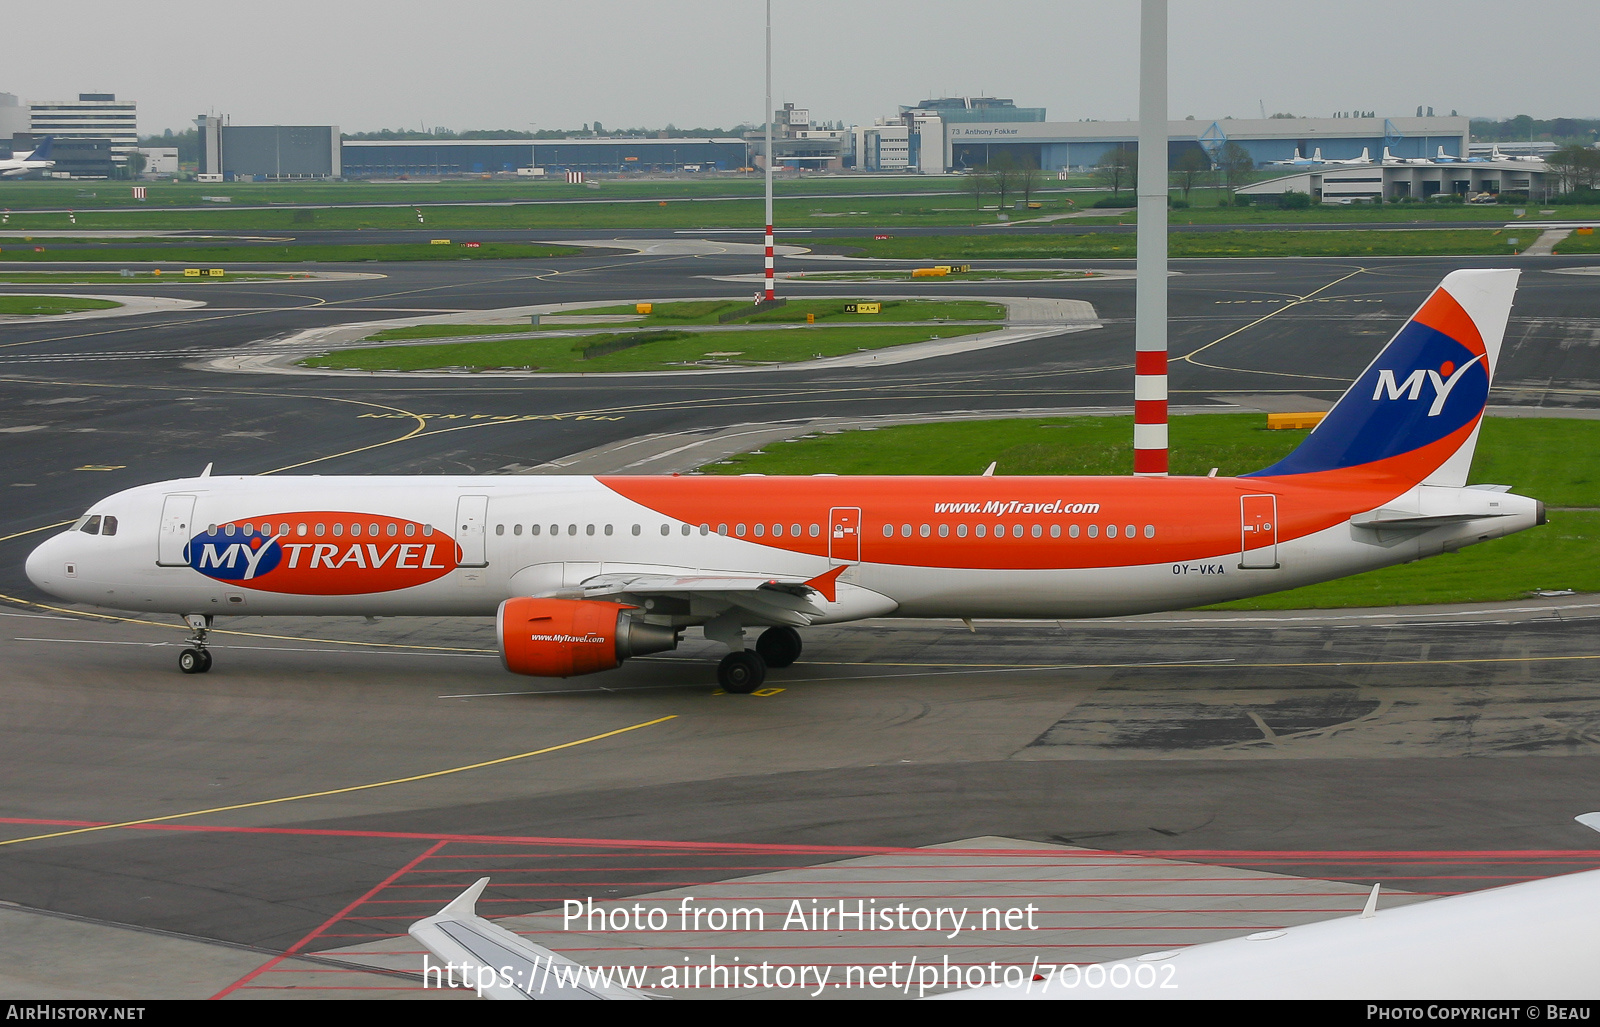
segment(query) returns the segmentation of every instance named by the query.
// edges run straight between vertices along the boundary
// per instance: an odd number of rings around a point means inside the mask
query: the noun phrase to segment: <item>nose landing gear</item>
[[[206,638],[214,618],[210,615],[185,614],[185,620],[194,633],[188,640],[192,644],[180,652],[178,659],[179,669],[186,674],[206,673],[212,666],[212,655],[206,647]]]

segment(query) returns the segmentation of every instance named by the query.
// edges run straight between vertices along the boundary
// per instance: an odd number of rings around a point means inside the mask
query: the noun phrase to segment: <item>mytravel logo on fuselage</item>
[[[188,548],[189,567],[211,578],[259,591],[306,595],[350,595],[393,591],[432,582],[458,566],[460,548],[449,535],[423,523],[388,516],[347,512],[318,511],[275,514],[211,525],[191,539]]]

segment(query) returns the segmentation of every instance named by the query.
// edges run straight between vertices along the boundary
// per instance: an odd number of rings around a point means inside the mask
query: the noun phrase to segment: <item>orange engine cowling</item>
[[[673,628],[636,621],[632,606],[607,602],[522,597],[504,601],[497,612],[497,628],[503,665],[510,672],[533,676],[568,677],[615,669],[625,658],[677,648],[677,633]]]

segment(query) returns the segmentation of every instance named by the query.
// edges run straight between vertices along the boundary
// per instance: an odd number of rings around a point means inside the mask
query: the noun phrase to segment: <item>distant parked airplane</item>
[[[1433,161],[1427,158],[1407,158],[1394,156],[1386,145],[1384,149],[1382,163],[1386,165],[1433,165]]]
[[[1277,161],[1268,162],[1270,166],[1280,166],[1303,167],[1313,166],[1322,163],[1319,149],[1314,157],[1310,158],[1301,157],[1299,148],[1295,148],[1293,158]]]
[[[45,137],[32,152],[21,157],[0,160],[0,177],[9,178],[19,178],[32,172],[47,169],[54,165],[55,161],[49,158],[53,137]]]
[[[1452,163],[1480,163],[1487,162],[1485,158],[1460,155],[1447,154],[1441,144],[1433,161],[1435,163],[1447,164]]]
[[[1362,166],[1372,164],[1369,148],[1364,147],[1360,157],[1347,159],[1323,159],[1319,162],[1326,165],[1353,166]],[[1320,148],[1316,153],[1320,159]]]

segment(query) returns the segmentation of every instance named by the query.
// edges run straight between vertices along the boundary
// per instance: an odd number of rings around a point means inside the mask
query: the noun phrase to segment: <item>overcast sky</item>
[[[0,18],[6,41],[0,87],[27,102],[103,91],[138,100],[140,133],[187,129],[196,113],[223,113],[239,124],[339,124],[346,132],[386,128],[576,128],[599,119],[606,127],[726,127],[762,119],[764,0],[268,0],[171,0],[137,5],[121,0],[11,1]],[[1315,116],[1366,108],[1384,116],[1410,116],[1420,104],[1473,116],[1600,117],[1600,4],[1593,0],[1316,0],[1171,0],[1171,116],[1205,119],[1282,111]],[[775,0],[775,100],[809,107],[815,120],[866,123],[928,96],[988,94],[1047,108],[1050,121],[1136,118],[1137,0]]]

